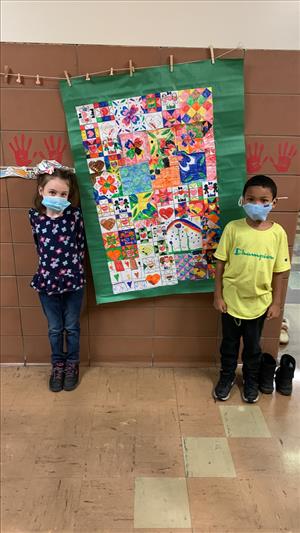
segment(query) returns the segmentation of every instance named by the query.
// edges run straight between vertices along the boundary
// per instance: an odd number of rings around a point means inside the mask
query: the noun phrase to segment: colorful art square
[[[129,98],[99,101],[76,108],[83,145],[94,185],[93,189],[113,295],[129,292],[175,285],[188,281],[200,282],[214,277],[215,265],[213,254],[220,236],[220,216],[213,123],[212,93],[210,88],[192,88],[187,90],[155,92]]]
[[[103,233],[102,236],[104,244],[104,246],[106,249],[110,248],[114,248],[120,246],[120,242],[118,232],[106,232],[108,233]]]
[[[112,112],[112,110],[110,106],[110,102],[106,101],[102,101],[104,102],[100,102],[94,103],[94,114],[96,118],[97,122],[105,122],[109,121],[114,120],[114,116]]]
[[[118,127],[119,133],[127,133],[144,130],[146,129],[144,121],[144,113],[142,105],[142,101],[141,97],[127,98],[129,99],[114,100],[111,107]]]
[[[188,153],[193,153],[205,150],[204,149],[204,144],[202,127],[201,123],[194,123],[196,124],[181,125],[174,128],[175,135],[176,141],[176,145],[179,151],[184,151]]]
[[[83,140],[83,145],[85,152],[87,158],[98,158],[103,155],[103,148],[99,138],[94,138],[96,139],[91,139],[84,141]]]
[[[163,122],[163,126],[169,128],[181,124],[181,113],[179,109],[169,109],[171,110],[166,110],[162,111]]]
[[[150,148],[149,143],[148,136],[146,132],[140,132],[136,133],[121,134],[119,136],[122,148],[122,157],[124,165],[134,165],[143,162],[148,162],[150,158]]]
[[[148,163],[141,163],[136,165],[130,166],[124,166],[120,168],[120,173],[123,191],[125,195],[128,195],[152,191],[151,177]]]
[[[145,114],[146,113],[154,113],[158,112],[162,110],[161,99],[160,93],[151,93],[153,94],[148,94],[144,96],[142,96],[141,101],[142,108]]]
[[[163,128],[163,119],[162,112],[156,112],[152,113],[149,113],[144,115],[144,120],[145,130],[149,131],[156,130]]]
[[[175,109],[179,107],[178,92],[176,91],[170,91],[166,92],[162,92],[161,94],[162,110],[167,110],[167,111]]]
[[[154,189],[153,196],[153,198],[154,202],[158,205],[163,205],[171,203],[173,200],[173,189],[171,188],[157,188],[159,189]]]
[[[155,157],[159,158],[171,156],[176,154],[177,150],[175,142],[175,138],[174,133],[170,128],[166,128],[162,129],[156,130],[148,132],[150,149],[151,158],[155,158]]]
[[[139,256],[138,248],[136,244],[128,244],[130,245],[126,245],[122,246],[122,249],[123,257],[128,259],[140,257]]]
[[[212,94],[210,89],[206,88],[206,89],[197,88],[193,89],[183,90],[178,92],[179,106],[181,112],[181,116],[182,122],[187,123],[205,121],[210,119],[212,115]]]
[[[206,178],[206,167],[205,154],[206,153],[202,152],[191,154],[184,152],[179,152],[178,157],[179,161],[180,175],[181,182],[186,184]]]
[[[152,186],[154,190],[159,189],[165,189],[177,187],[181,184],[180,177],[180,169],[178,159],[174,155],[169,157],[159,158],[151,158],[150,163],[150,171],[152,175]]]
[[[98,191],[99,195],[109,198],[118,194],[122,194],[121,187],[121,183],[118,174],[107,172],[102,172],[100,176],[96,178],[95,185],[94,183],[94,188]]]
[[[128,229],[126,230],[122,230],[118,232],[120,242],[122,246],[125,246],[137,243],[135,231],[134,229]]]
[[[76,107],[76,111],[79,122],[80,125],[89,124],[96,121],[93,104],[87,104],[89,105],[77,106]]]
[[[148,192],[135,194],[129,196],[130,201],[130,205],[132,212],[132,216],[134,220],[142,220],[157,217],[157,208],[152,198],[152,192]]]
[[[110,216],[108,217],[103,217],[99,219],[100,226],[102,233],[115,232],[117,232],[118,229],[116,220],[114,217]]]

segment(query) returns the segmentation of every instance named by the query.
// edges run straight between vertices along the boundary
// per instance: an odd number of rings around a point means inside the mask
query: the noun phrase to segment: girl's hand
[[[220,312],[225,313],[227,312],[227,306],[225,302],[221,296],[218,296],[214,295],[214,300],[213,304],[215,309]]]
[[[271,305],[268,310],[267,315],[267,320],[274,319],[274,318],[278,318],[280,315],[280,305],[276,304],[271,304]]]

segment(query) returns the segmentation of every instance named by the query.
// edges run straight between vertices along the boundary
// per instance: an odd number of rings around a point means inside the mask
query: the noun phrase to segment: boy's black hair
[[[263,175],[256,175],[252,177],[245,183],[245,185],[243,191],[243,196],[244,198],[246,192],[249,187],[256,186],[260,186],[269,189],[272,193],[272,195],[273,201],[275,197],[276,199],[277,193],[277,188],[276,184],[270,177]]]

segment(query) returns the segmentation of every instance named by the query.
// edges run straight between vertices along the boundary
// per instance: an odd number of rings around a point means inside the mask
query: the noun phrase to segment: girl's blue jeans
[[[39,292],[39,295],[43,311],[47,318],[48,322],[48,333],[51,349],[51,363],[66,362],[79,363],[80,357],[80,315],[84,289],[82,288],[75,291],[67,292],[60,294],[49,295],[45,293]],[[67,351],[64,353],[64,332],[66,332],[66,343]]]

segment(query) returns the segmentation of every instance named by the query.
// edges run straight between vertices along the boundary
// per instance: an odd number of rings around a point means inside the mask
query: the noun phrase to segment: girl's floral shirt
[[[32,280],[30,285],[39,292],[44,292],[48,294],[60,294],[69,291],[74,291],[80,289],[85,283],[84,267],[85,241],[84,228],[82,214],[80,208],[67,207],[64,211],[62,215],[56,218],[51,218],[44,214],[40,214],[36,209],[32,208],[29,211],[29,217],[36,246],[39,258],[39,262],[38,269]]]

